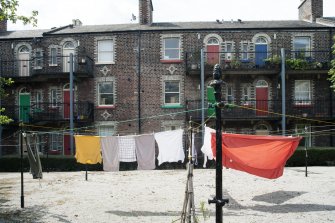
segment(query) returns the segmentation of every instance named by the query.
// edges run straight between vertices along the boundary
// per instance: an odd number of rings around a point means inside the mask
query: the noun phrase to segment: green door
[[[30,94],[26,94],[20,94],[19,105],[19,117],[20,121],[25,122],[29,122],[30,104]]]

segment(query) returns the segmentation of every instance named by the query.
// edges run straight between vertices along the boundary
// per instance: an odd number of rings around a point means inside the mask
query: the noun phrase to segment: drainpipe
[[[73,112],[73,99],[74,101],[73,94],[73,63],[74,65],[73,59],[73,55],[74,54],[70,53],[70,154],[73,155],[74,153],[74,136],[73,131],[74,127]],[[63,151],[64,153],[64,150]]]
[[[204,128],[205,122],[205,117],[204,119],[205,114],[204,105],[204,73],[204,49],[201,49],[201,61],[200,59],[201,65],[201,108],[202,108],[201,112],[202,134],[202,146],[204,142],[205,126]]]
[[[1,124],[0,125],[0,158],[2,155],[2,130],[3,128]],[[1,75],[2,65],[1,58],[0,60],[0,78],[1,80]],[[1,94],[0,96],[0,110],[1,108]],[[1,111],[0,114],[1,116]]]
[[[283,48],[281,48],[281,80],[282,98],[282,134],[284,137],[286,130],[286,94],[285,89],[286,91],[285,78],[286,74],[285,69],[285,49]]]
[[[138,69],[137,73],[138,75],[138,133],[141,134],[141,32],[142,31],[138,30],[138,56],[137,60],[138,66],[137,65]]]

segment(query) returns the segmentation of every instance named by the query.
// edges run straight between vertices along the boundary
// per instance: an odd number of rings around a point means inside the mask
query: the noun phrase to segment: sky
[[[201,0],[152,0],[154,9],[153,18],[153,22],[177,22],[200,21],[215,21],[216,19],[228,21],[240,19],[245,20],[294,20],[298,19],[298,7],[301,0]],[[35,0],[19,0],[18,14],[30,15],[32,10],[36,10],[39,12],[38,19],[38,27],[33,27],[30,25],[23,26],[19,21],[17,24],[8,23],[8,30],[47,29],[71,24],[73,19],[80,19],[84,25],[121,24],[128,23],[137,23],[138,20],[132,21],[132,14],[138,17],[138,0]],[[335,17],[335,0],[324,0],[324,17]]]

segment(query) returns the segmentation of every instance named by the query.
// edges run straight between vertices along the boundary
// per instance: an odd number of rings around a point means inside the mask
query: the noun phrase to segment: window
[[[37,109],[41,109],[42,105],[42,93],[40,92],[36,92],[36,107]]]
[[[114,44],[113,40],[99,40],[98,43],[98,63],[113,63],[114,61]]]
[[[243,86],[242,89],[242,100],[241,100],[243,105],[250,105],[251,103],[251,87],[249,86]]]
[[[98,83],[98,106],[110,106],[114,105],[114,83],[113,81],[110,81],[106,82],[102,82]]]
[[[229,103],[233,103],[234,99],[233,92],[233,87],[232,86],[228,86],[227,89],[227,94],[226,92],[227,98],[227,102]]]
[[[311,103],[311,84],[309,80],[297,80],[295,81],[294,96],[295,104],[305,104],[310,105]]]
[[[242,46],[241,52],[242,50],[241,59],[244,60],[248,60],[248,44],[247,43],[243,43]]]
[[[164,104],[180,104],[180,81],[165,81],[164,84]]]
[[[227,60],[231,60],[232,58],[232,44],[231,43],[227,43],[226,46],[226,58]]]
[[[98,132],[99,136],[111,136],[115,134],[115,126],[113,125],[102,125],[98,127]]]
[[[171,38],[164,38],[163,42],[164,52],[163,59],[166,60],[180,60],[180,38],[178,37],[173,37]]]
[[[51,92],[51,106],[53,107],[57,107],[57,90],[56,89],[52,89]]]
[[[51,48],[50,51],[50,64],[48,65],[53,66],[57,65],[57,49],[55,48]]]
[[[311,38],[309,37],[305,37],[301,36],[299,37],[295,37],[294,40],[294,54],[295,58],[299,58],[303,59],[311,57]]]
[[[35,65],[34,69],[41,69],[43,65],[42,62],[43,64],[43,57],[42,52],[41,50],[37,50],[35,53],[35,56],[34,61]]]
[[[62,134],[52,133],[51,134],[51,150],[58,151],[62,151],[63,147],[63,136]]]

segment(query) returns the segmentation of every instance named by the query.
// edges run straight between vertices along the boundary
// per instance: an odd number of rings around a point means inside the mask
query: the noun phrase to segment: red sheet
[[[282,176],[286,161],[289,159],[296,149],[302,137],[265,136],[235,134],[230,134],[222,133],[222,162],[223,166],[242,171],[258,176],[271,179],[274,179]],[[213,156],[216,157],[216,137],[215,133],[212,133],[211,141]]]

